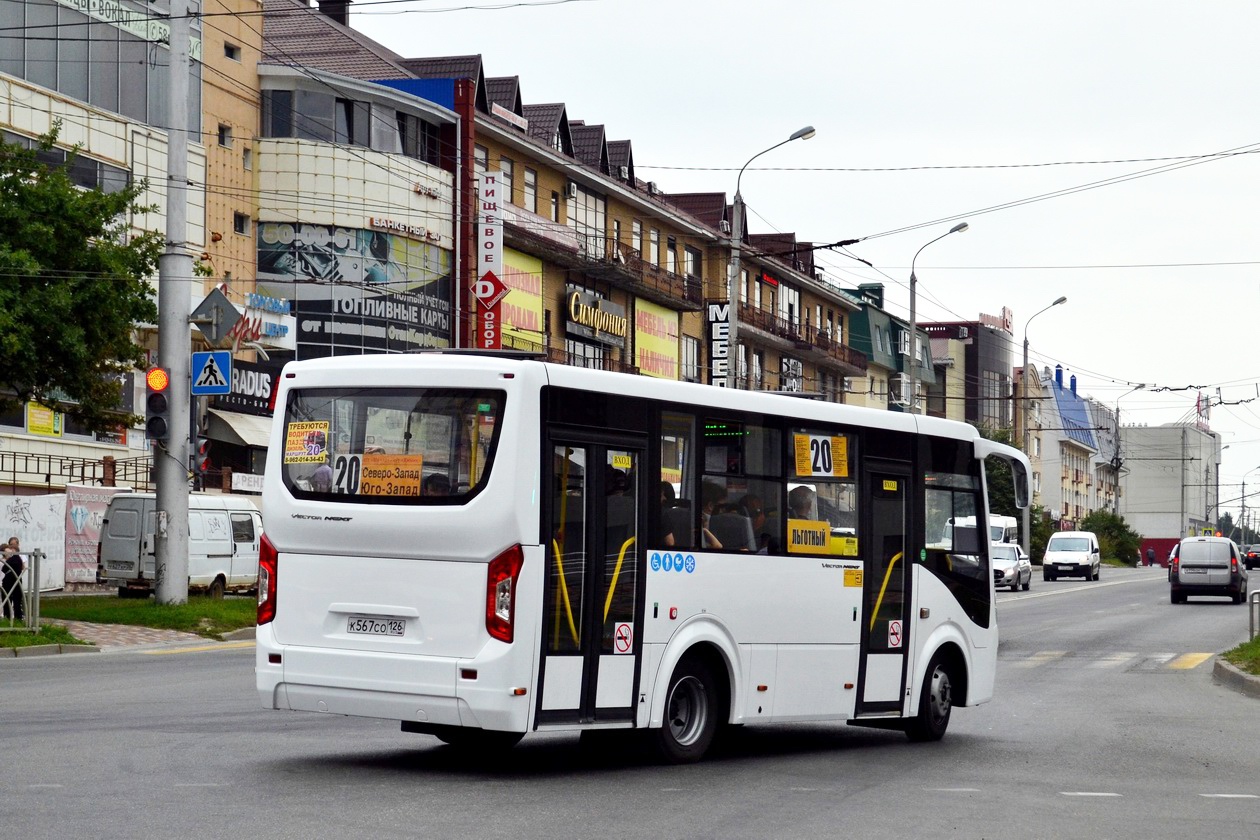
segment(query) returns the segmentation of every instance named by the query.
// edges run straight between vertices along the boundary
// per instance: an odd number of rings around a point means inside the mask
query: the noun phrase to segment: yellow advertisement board
[[[28,433],[33,435],[61,437],[63,433],[63,421],[64,415],[60,412],[34,402],[27,402],[26,407],[26,420]]]
[[[283,462],[287,464],[298,463],[322,463],[327,460],[328,450],[327,446],[330,427],[329,421],[314,421],[310,422],[290,422],[286,428]]]
[[[500,279],[509,290],[501,305],[503,332],[504,336],[516,339],[518,343],[507,342],[505,346],[527,347],[532,346],[541,348],[544,343],[543,263],[540,259],[506,248],[503,254],[503,275]]]
[[[660,378],[679,379],[679,314],[638,297],[635,301],[634,341],[635,345],[635,363],[642,374]]]
[[[363,454],[362,459],[362,469],[359,488],[360,495],[417,497],[421,495],[421,476],[423,464],[423,455],[408,455]]]

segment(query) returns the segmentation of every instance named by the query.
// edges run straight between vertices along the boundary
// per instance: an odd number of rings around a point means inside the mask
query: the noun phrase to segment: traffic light
[[[149,440],[164,441],[169,439],[170,433],[169,410],[169,397],[168,390],[170,382],[169,371],[160,367],[152,367],[146,373],[147,396],[146,401],[146,432]]]
[[[194,472],[198,475],[203,475],[212,467],[209,455],[212,443],[208,438],[200,436],[196,440],[196,447],[193,456],[193,462]]]

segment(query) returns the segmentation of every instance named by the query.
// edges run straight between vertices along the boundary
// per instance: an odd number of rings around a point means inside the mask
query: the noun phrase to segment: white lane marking
[[[1207,798],[1238,799],[1260,799],[1260,795],[1250,794],[1227,794],[1205,793],[1200,793],[1199,796]]]
[[[924,791],[931,792],[962,793],[979,793],[981,789],[973,788],[924,788]]]
[[[64,787],[64,784],[50,783],[33,783],[27,785],[28,788],[33,789],[59,789]]]
[[[1041,651],[1033,654],[1025,659],[1012,663],[1015,667],[1030,668],[1040,666],[1067,656],[1067,651]]]
[[[1079,791],[1075,792],[1069,791],[1059,792],[1064,796],[1087,797],[1110,797],[1121,798],[1122,794],[1111,792],[1097,792]]]
[[[230,783],[174,783],[173,788],[214,788],[230,786]]]
[[[1098,669],[1117,666],[1122,664],[1138,656],[1137,652],[1117,652],[1105,655],[1094,661],[1089,663],[1087,667]]]

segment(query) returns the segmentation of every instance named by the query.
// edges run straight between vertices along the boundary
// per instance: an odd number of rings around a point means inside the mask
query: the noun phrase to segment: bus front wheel
[[[940,740],[946,732],[952,709],[952,682],[951,667],[938,653],[931,661],[926,672],[926,678],[920,698],[918,713],[909,723],[905,732],[910,740],[920,742]]]
[[[656,749],[665,761],[676,764],[693,763],[701,759],[713,741],[717,726],[718,698],[716,679],[710,667],[701,658],[689,657],[679,663],[672,675],[667,693],[663,725],[654,735]]]

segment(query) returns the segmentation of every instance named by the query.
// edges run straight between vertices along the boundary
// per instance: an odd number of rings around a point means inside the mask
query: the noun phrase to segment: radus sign
[[[272,416],[274,409],[273,399],[282,365],[274,363],[255,363],[234,361],[231,374],[231,392],[216,398],[215,408],[262,416]]]

